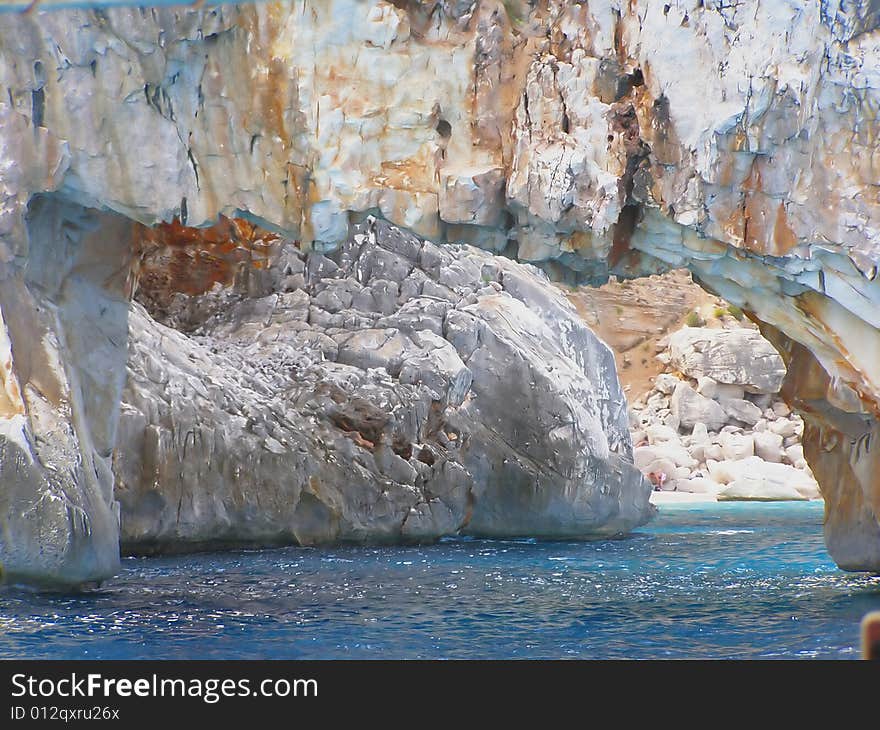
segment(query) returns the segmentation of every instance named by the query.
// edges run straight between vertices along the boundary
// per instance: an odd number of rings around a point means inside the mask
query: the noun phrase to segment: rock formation
[[[805,418],[804,450],[827,500],[826,543],[843,568],[880,570],[880,311],[877,174],[878,16],[868,0],[771,0],[758,4],[687,0],[565,2],[302,0],[293,3],[191,8],[50,11],[0,16],[0,307],[6,332],[1,344],[4,482],[23,486],[3,491],[4,545],[51,544],[55,571],[97,576],[113,542],[110,461],[124,376],[125,303],[131,221],[151,225],[177,217],[186,226],[212,225],[220,215],[244,217],[326,254],[347,241],[351,217],[369,211],[430,240],[469,243],[538,263],[558,277],[599,281],[610,271],[631,276],[687,265],[696,279],[754,317],[787,362],[782,394]],[[54,528],[38,534],[11,522],[22,504],[32,504]]]
[[[199,297],[185,299],[185,309],[166,306],[165,317],[188,335],[155,322],[139,304],[131,311],[129,375],[117,437],[116,495],[121,505],[123,549],[140,553],[245,544],[418,541],[456,534],[582,538],[628,531],[650,517],[649,487],[633,464],[626,409],[610,350],[589,331],[565,297],[540,271],[467,246],[437,246],[370,218],[331,255],[304,254],[288,242],[275,247],[264,270],[249,270],[231,289],[219,286]]]

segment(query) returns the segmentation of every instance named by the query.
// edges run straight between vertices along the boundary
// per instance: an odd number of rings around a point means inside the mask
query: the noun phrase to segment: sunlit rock
[[[247,217],[321,252],[334,251],[348,238],[350,219],[371,211],[424,237],[475,245],[536,262],[553,274],[574,281],[600,281],[610,272],[634,276],[687,265],[697,280],[762,323],[789,364],[784,396],[805,417],[804,451],[827,496],[827,545],[840,566],[880,571],[878,414],[880,410],[880,200],[876,194],[880,36],[865,3],[788,0],[732,4],[670,0],[570,2],[395,3],[363,0],[302,0],[290,3],[151,9],[120,8],[3,14],[0,18],[0,278],[7,293],[27,285],[35,298],[46,296],[21,274],[29,256],[27,212],[35,197],[46,191],[81,206],[151,225],[177,218],[188,227],[214,224],[220,216]],[[89,422],[95,449],[78,425],[74,430],[83,476],[69,477],[78,489],[95,472],[89,453],[107,458],[106,438],[113,437],[119,364],[80,388],[71,374],[79,367],[51,310],[10,293],[1,302],[7,330],[31,331],[27,311],[57,338],[31,359],[12,334],[12,366],[25,404],[33,362],[50,363],[50,352],[58,352],[72,404],[100,400],[110,410]],[[387,312],[396,292],[385,284],[349,293]],[[449,285],[431,281],[431,296],[451,301]],[[109,511],[108,480],[99,467],[95,479]],[[108,285],[98,278],[89,302],[100,302]],[[71,251],[53,242],[59,272]],[[49,409],[68,425],[75,420],[53,403]],[[33,434],[37,409],[25,406]],[[119,254],[131,239],[114,235]],[[319,340],[329,353],[339,343]]]
[[[157,323],[138,305],[131,312],[129,380],[125,390],[115,465],[124,549],[139,552],[166,552],[213,546],[295,543],[425,541],[452,534],[580,538],[624,532],[648,520],[650,487],[633,463],[624,401],[611,352],[586,327],[566,299],[540,272],[469,247],[438,247],[379,221],[358,229],[334,255],[303,254],[288,243],[270,256],[266,291],[256,298],[220,288],[188,303],[185,313],[167,313],[188,335]],[[363,293],[390,285],[398,292],[386,310]],[[428,283],[445,282],[452,301],[427,294]],[[306,271],[305,284],[290,291],[289,270]]]
[[[695,379],[708,378],[716,385],[709,396],[725,400],[732,416],[745,421],[756,423],[761,414],[759,410],[753,419],[745,414],[752,409],[736,405],[742,398],[741,394],[723,391],[723,386],[733,386],[749,393],[778,393],[786,372],[783,360],[769,342],[753,329],[720,329],[685,327],[672,334],[669,339],[669,347],[672,365],[683,373]],[[707,394],[711,387],[707,380],[701,383],[703,393]],[[746,417],[739,418],[735,413]]]

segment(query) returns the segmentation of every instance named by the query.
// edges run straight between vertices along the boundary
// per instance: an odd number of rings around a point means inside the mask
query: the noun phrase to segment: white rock
[[[722,329],[685,327],[670,336],[669,352],[676,368],[693,379],[707,376],[720,383],[742,386],[748,393],[777,393],[786,372],[782,359],[772,345],[755,330],[743,328],[726,330]]]
[[[692,436],[694,443],[701,443],[708,442],[709,438],[708,431],[706,424],[702,422],[698,422],[693,425]]]
[[[697,392],[709,398],[718,400],[725,399],[743,399],[745,392],[743,386],[717,382],[712,378],[707,376],[702,376],[697,379]]]
[[[796,435],[798,429],[796,423],[786,418],[779,418],[776,420],[769,424],[769,431],[784,438]]]
[[[782,401],[777,401],[772,404],[772,408],[774,412],[779,418],[787,417],[791,414],[791,410],[787,404]]]
[[[673,476],[676,480],[687,479],[691,476],[692,472],[690,468],[684,467],[676,467],[673,473]]]
[[[698,463],[701,463],[705,461],[707,448],[709,444],[705,442],[693,444],[687,447],[689,455]]]
[[[386,277],[379,288],[373,276],[411,278],[415,269],[448,282],[457,307],[414,291],[381,301],[388,313],[324,310],[313,299],[308,330],[290,326],[285,300],[274,295],[232,302],[192,337],[154,321],[138,303],[129,314],[128,379],[123,395],[125,407],[114,465],[125,546],[160,545],[170,550],[197,544],[271,544],[294,539],[304,544],[368,540],[395,541],[430,540],[446,534],[577,536],[623,532],[650,517],[650,486],[631,461],[626,402],[616,377],[613,353],[585,326],[562,292],[534,269],[467,246],[439,249],[379,219],[360,223],[337,255],[338,265],[324,267],[321,255],[309,254],[308,290],[333,290],[324,303],[336,310],[349,279],[375,291],[404,291]],[[484,263],[502,268],[503,290],[469,303],[468,291],[480,285]],[[339,347],[335,355],[307,346],[316,335]],[[152,363],[159,358],[165,370],[157,377]],[[660,460],[671,476],[676,463]],[[526,490],[511,489],[511,484],[529,484]]]
[[[654,389],[659,392],[665,395],[671,395],[678,383],[681,382],[680,379],[671,374],[663,373],[656,376],[654,384]]]
[[[773,480],[761,475],[746,474],[732,482],[717,493],[717,501],[804,501],[809,498],[787,483]]]
[[[686,479],[677,480],[675,485],[676,491],[704,494],[716,494],[722,490],[724,486],[708,478],[696,476]]]
[[[729,460],[741,460],[753,456],[754,452],[754,442],[752,434],[734,434],[726,433],[722,435],[721,448],[723,458]]]
[[[744,477],[761,477],[776,483],[781,483],[798,492],[807,499],[812,499],[819,496],[818,486],[812,475],[800,469],[784,464],[767,462],[755,456],[739,460],[728,460],[719,462],[707,461],[707,467],[710,478],[722,484],[728,484]]]
[[[771,432],[754,432],[752,435],[754,443],[754,447],[755,455],[766,461],[779,463],[782,459],[783,451],[782,449],[783,441],[782,437]]]
[[[150,13],[123,8],[0,14],[0,67],[5,89],[0,106],[0,276],[9,331],[26,332],[14,348],[22,395],[51,369],[61,377],[45,413],[27,404],[38,465],[25,476],[10,473],[26,454],[5,436],[0,483],[15,504],[4,511],[14,525],[0,553],[5,568],[21,563],[19,548],[43,562],[55,555],[57,574],[97,555],[109,557],[100,570],[78,572],[99,580],[118,559],[110,457],[124,372],[127,295],[108,272],[128,270],[124,215],[148,225],[182,216],[198,227],[236,209],[325,253],[345,246],[350,222],[369,210],[425,236],[447,236],[499,250],[512,238],[520,255],[552,259],[557,270],[602,267],[624,205],[643,203],[626,266],[689,266],[709,286],[818,354],[847,413],[880,403],[876,282],[880,213],[875,142],[880,134],[876,14],[869,0],[801,3],[551,3],[443,1],[425,24],[415,3],[313,1],[275,4],[268,15],[255,3]],[[844,566],[880,570],[880,533],[872,453],[839,439],[826,461],[840,468],[843,496],[825,524],[829,547]],[[78,245],[41,247],[29,227],[41,219],[39,199],[52,196],[118,214],[118,230],[99,232],[106,257],[84,257],[69,278],[62,259],[83,253]],[[447,285],[428,278],[427,292],[485,314],[499,301],[471,305],[473,295],[449,287],[486,284],[446,270]],[[461,311],[440,319],[459,345],[476,345],[473,317]],[[335,342],[325,334],[347,318],[327,311],[321,331],[299,338],[302,348],[318,343],[331,363]],[[358,317],[392,308],[393,288],[379,284],[370,294]],[[65,282],[64,301],[39,301],[48,281]],[[349,365],[336,362],[334,385],[350,393]],[[122,308],[109,319],[68,315],[103,311],[107,298]],[[797,299],[804,290],[821,292],[821,306],[805,306]],[[403,298],[423,291],[409,276],[397,291]],[[566,426],[550,423],[545,432],[564,444]],[[290,270],[286,286],[305,287],[303,272]],[[69,333],[44,320],[55,306]],[[82,415],[73,434],[65,407]],[[155,376],[167,367],[157,355],[148,371]],[[268,99],[280,101],[265,114],[253,111]],[[637,68],[645,70],[643,86],[633,91]],[[38,302],[27,296],[24,266]],[[796,363],[809,364],[809,354],[793,352]],[[72,502],[76,510],[48,513]],[[345,300],[326,295],[330,308]],[[90,345],[65,344],[67,335]],[[628,122],[630,100],[639,114]],[[75,279],[91,281],[86,294]]]
[[[704,461],[712,460],[719,461],[723,460],[723,454],[721,446],[717,444],[710,444],[704,448]]]
[[[670,403],[669,398],[660,393],[655,392],[648,397],[647,402],[647,407],[655,409],[668,408]]]
[[[677,433],[680,427],[680,421],[678,417],[674,414],[670,412],[662,416],[662,420],[663,424],[674,430]]]
[[[698,463],[690,455],[687,450],[678,443],[669,443],[637,447],[633,451],[634,465],[643,472],[648,471],[648,465],[660,459],[667,459],[672,462],[674,466],[692,468]]]
[[[656,423],[647,427],[645,431],[649,444],[655,444],[678,440],[678,432],[674,429],[662,423]]]
[[[805,464],[803,445],[800,443],[796,443],[785,448],[785,457],[791,464],[796,466],[801,463]]]

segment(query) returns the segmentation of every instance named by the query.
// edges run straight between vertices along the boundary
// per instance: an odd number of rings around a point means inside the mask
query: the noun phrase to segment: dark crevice
[[[649,160],[651,149],[641,138],[637,114],[633,104],[617,104],[610,125],[612,131],[620,135],[627,154],[626,168],[618,183],[618,194],[623,206],[614,227],[612,245],[608,258],[608,268],[613,268],[621,262],[630,248],[631,237],[642,215],[643,204],[646,198],[646,190],[650,184]]]
[[[641,216],[642,206],[638,204],[628,204],[623,207],[614,228],[612,244],[608,257],[608,265],[611,269],[621,262],[626,253],[630,250],[630,241]]]
[[[144,93],[148,105],[152,107],[163,117],[173,122],[176,121],[171,99],[165,90],[161,85],[157,85],[146,83],[144,86]]]
[[[450,139],[452,132],[452,128],[450,123],[446,120],[441,118],[438,121],[436,125],[436,130],[440,137],[444,139]]]
[[[43,126],[44,116],[45,97],[43,88],[32,90],[32,120],[35,128]]]
[[[187,151],[187,156],[190,163],[192,167],[194,172],[197,189],[200,190],[200,182],[199,177],[198,166],[192,152],[191,146]]]

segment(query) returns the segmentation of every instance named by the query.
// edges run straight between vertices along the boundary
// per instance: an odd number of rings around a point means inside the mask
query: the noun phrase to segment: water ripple
[[[822,506],[796,502],[788,505],[707,505],[694,509],[664,509],[655,521],[625,539],[587,542],[444,540],[433,546],[385,548],[359,547],[249,551],[168,558],[125,559],[123,573],[100,590],[85,594],[44,594],[8,588],[0,592],[0,658],[684,658],[857,658],[858,622],[866,611],[880,608],[880,577],[843,573],[832,564],[821,541]]]

